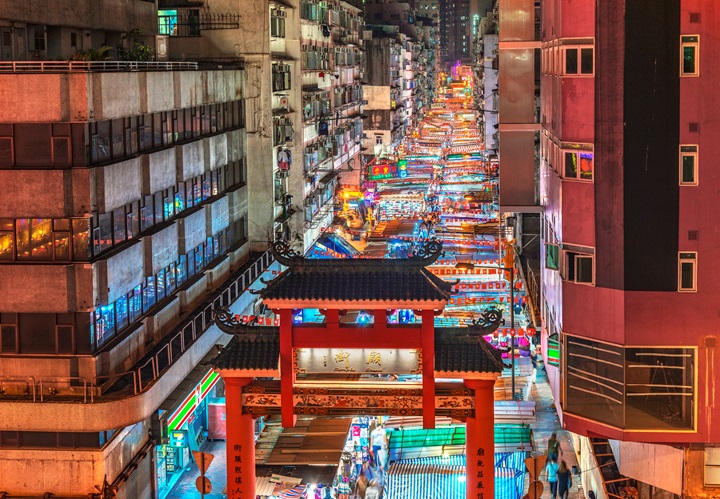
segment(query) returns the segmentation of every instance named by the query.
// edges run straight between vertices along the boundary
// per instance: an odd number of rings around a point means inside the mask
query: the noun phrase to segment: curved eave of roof
[[[435,347],[435,370],[442,372],[494,373],[501,374],[504,368],[501,352],[488,343],[483,337],[467,337],[443,335],[441,330],[440,335],[436,336]],[[452,364],[448,369],[445,364]],[[468,371],[468,367],[474,368]]]
[[[275,338],[279,333],[279,327],[273,326],[258,326],[246,325],[242,323],[235,323],[229,324],[216,319],[214,322],[220,330],[228,334],[242,336],[251,336],[255,338],[265,336],[269,338]]]

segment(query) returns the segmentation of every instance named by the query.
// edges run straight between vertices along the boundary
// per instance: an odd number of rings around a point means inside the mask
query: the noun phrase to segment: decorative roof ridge
[[[379,265],[383,268],[393,268],[399,270],[403,268],[414,269],[423,268],[433,264],[443,253],[441,242],[434,239],[426,239],[417,249],[413,256],[403,259],[367,258],[330,259],[307,259],[299,252],[291,248],[287,241],[281,240],[270,243],[271,250],[276,260],[294,271],[301,272],[306,269],[319,270],[350,270],[355,269],[359,270],[372,269]]]
[[[238,319],[239,316],[232,314],[227,307],[220,307],[214,311],[213,320],[219,329],[240,339],[246,338],[249,339],[273,339],[279,335],[279,327],[275,326],[264,326],[255,324],[254,321],[244,322]]]

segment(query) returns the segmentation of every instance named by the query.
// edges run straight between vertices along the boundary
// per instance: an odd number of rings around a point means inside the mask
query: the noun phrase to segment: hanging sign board
[[[418,350],[412,349],[346,349],[336,348],[330,349],[314,348],[312,349],[297,349],[297,372],[301,374],[306,373],[366,373],[389,374],[411,374],[420,372],[420,363]]]

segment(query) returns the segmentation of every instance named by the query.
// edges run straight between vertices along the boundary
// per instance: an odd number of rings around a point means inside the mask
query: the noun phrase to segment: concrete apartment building
[[[40,0],[0,5],[0,186],[0,336],[0,491],[10,495],[86,497],[108,482],[122,498],[155,497],[161,479],[158,465],[165,451],[167,419],[210,370],[200,364],[223,335],[211,322],[213,306],[231,304],[237,314],[252,306],[255,297],[245,292],[271,262],[250,250],[264,250],[274,219],[271,147],[255,137],[270,133],[270,99],[270,57],[244,60],[230,46],[228,55],[191,53],[190,47],[210,39],[217,44],[241,30],[237,9],[224,16],[183,14],[181,6],[197,6],[198,2],[169,1],[159,7],[178,9],[172,29],[159,37],[158,4],[142,0],[56,1],[51,10]],[[261,72],[266,63],[267,84],[247,79]],[[150,61],[141,41],[153,48],[159,61]],[[107,62],[97,50],[104,46],[112,47]],[[202,384],[203,396],[212,386],[212,381]],[[196,446],[202,432],[192,432]],[[259,14],[270,23],[270,11]]]
[[[240,59],[245,62],[248,93],[248,155],[271,167],[248,172],[249,205],[266,216],[249,226],[250,240],[265,241],[278,237],[293,241],[301,251],[309,249],[332,220],[334,192],[340,182],[350,186],[358,186],[361,159],[359,142],[362,136],[361,108],[362,104],[361,66],[363,58],[361,32],[363,23],[360,9],[343,2],[287,1],[273,2],[263,7],[236,0],[209,4],[201,10],[187,1],[184,8],[177,8],[178,0],[161,0],[161,16],[206,16],[208,27],[213,22],[221,25],[205,30],[200,38],[170,36],[169,45],[172,54],[191,60],[231,61]],[[222,20],[230,13],[242,13],[241,29],[222,29]]]
[[[598,447],[610,461],[602,470],[583,473],[583,489],[604,497],[617,492],[618,480],[607,480],[610,468],[638,482],[638,497],[716,497],[720,488],[720,437],[715,398],[718,358],[716,324],[717,219],[713,215],[718,187],[713,164],[719,153],[716,103],[709,97],[718,84],[717,54],[720,48],[716,34],[720,10],[714,2],[670,1],[542,2],[541,23],[534,25],[535,1],[499,2],[499,79],[501,208],[518,213],[541,212],[541,281],[542,350],[562,425],[573,433],[581,470],[593,470]],[[535,118],[535,65],[540,65],[541,93],[539,118]],[[539,138],[539,165],[535,159],[535,143]],[[531,56],[540,47],[539,60]]]
[[[435,94],[436,38],[436,25],[430,18],[418,16],[409,3],[383,0],[365,3],[365,12],[368,24],[366,32],[370,38],[366,41],[367,61],[365,93],[368,103],[365,109],[365,137],[362,145],[375,156],[380,156],[394,150],[408,130],[418,123]]]
[[[494,9],[487,12],[480,19],[477,25],[474,48],[475,66],[475,76],[478,83],[475,87],[476,97],[480,113],[483,117],[481,124],[481,132],[484,138],[483,142],[485,150],[490,156],[497,155],[499,134],[498,127],[498,67],[497,2]]]

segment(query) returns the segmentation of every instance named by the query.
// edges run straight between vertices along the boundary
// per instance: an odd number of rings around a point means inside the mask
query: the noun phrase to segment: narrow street
[[[444,255],[427,269],[443,279],[457,283],[447,306],[435,319],[435,327],[471,326],[491,310],[501,314],[503,321],[498,329],[484,338],[501,351],[506,367],[495,386],[495,497],[499,499],[519,499],[527,493],[530,482],[523,459],[546,452],[549,435],[557,431],[561,446],[561,457],[570,468],[577,465],[570,437],[559,429],[559,423],[541,358],[535,371],[532,358],[537,347],[532,320],[525,305],[525,286],[514,255],[512,225],[498,210],[498,162],[489,160],[482,149],[478,116],[473,109],[471,78],[441,81],[439,95],[418,126],[409,133],[393,154],[370,162],[364,192],[339,192],[342,203],[336,219],[343,221],[332,229],[335,245],[311,252],[310,258],[354,257],[343,253],[347,247],[361,252],[357,257],[407,258],[415,253],[421,240],[436,239],[443,243]],[[369,459],[371,473],[383,488],[384,499],[411,499],[425,495],[445,499],[465,498],[464,475],[447,480],[458,469],[464,470],[464,432],[454,447],[455,437],[441,437],[464,429],[463,422],[440,418],[437,430],[423,430],[419,419],[390,417],[381,423],[389,438],[389,467],[384,472],[364,449],[363,438],[375,425],[374,418],[355,417],[344,449],[358,468],[347,473],[351,484],[357,479],[356,471]],[[336,492],[330,485],[311,481],[312,472],[305,467],[264,467],[264,471],[303,479],[302,485],[275,489],[275,497],[316,497],[322,486]],[[218,498],[224,484],[224,452],[218,452],[220,442],[208,442],[205,449],[218,455],[208,472],[215,486],[208,498]],[[166,497],[176,499],[191,497],[199,471],[193,463]],[[406,324],[418,321],[412,310],[396,310],[388,318],[389,323]],[[282,445],[282,432],[270,421],[259,439],[267,442],[269,431],[278,432],[268,450]],[[397,382],[417,383],[420,375],[402,375]],[[323,315],[303,314],[302,322],[323,321]],[[583,497],[576,480],[569,497]],[[422,444],[412,444],[411,434],[423,435]],[[354,486],[349,497],[355,499],[364,497]],[[351,319],[357,322],[368,320],[361,313]],[[345,474],[339,470],[336,482]],[[545,481],[546,498],[550,489]]]

